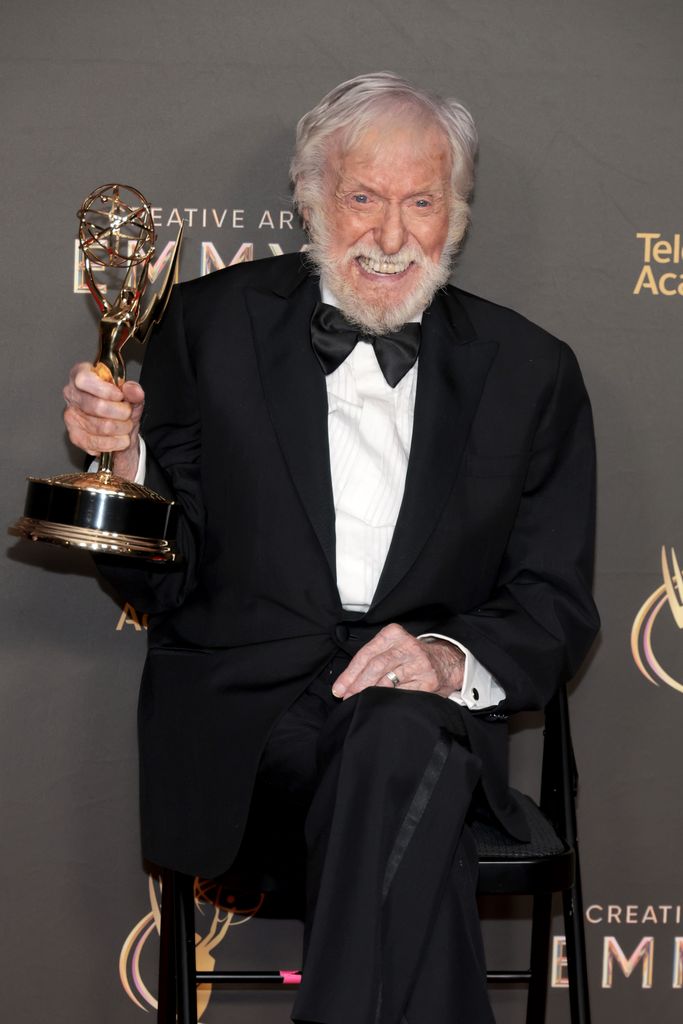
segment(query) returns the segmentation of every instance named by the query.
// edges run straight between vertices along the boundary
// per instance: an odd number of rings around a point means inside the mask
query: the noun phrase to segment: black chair
[[[529,970],[487,971],[490,984],[528,984],[526,1024],[544,1024],[546,1017],[553,893],[561,893],[563,901],[571,1023],[590,1024],[589,998],[575,806],[578,777],[572,748],[566,690],[561,689],[545,710],[540,806],[524,795],[518,793],[530,827],[531,843],[518,843],[492,825],[477,822],[473,827],[480,858],[479,893],[499,895],[527,895],[533,898],[530,961]],[[295,972],[271,971],[196,971],[194,929],[194,878],[165,869],[162,873],[162,896],[158,1024],[197,1024],[195,985],[203,983],[276,987],[297,984],[299,977]]]

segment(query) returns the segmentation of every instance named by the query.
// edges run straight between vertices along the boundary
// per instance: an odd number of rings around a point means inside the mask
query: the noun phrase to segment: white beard
[[[334,295],[342,312],[352,324],[372,335],[381,335],[395,331],[409,321],[417,318],[431,302],[436,292],[448,282],[458,242],[447,242],[437,264],[428,258],[417,245],[406,245],[397,254],[387,255],[377,246],[365,243],[356,243],[341,257],[332,257],[324,223],[320,231],[317,224],[307,254],[320,276],[322,282]],[[371,264],[404,268],[413,263],[420,271],[418,279],[409,293],[398,302],[394,300],[370,303],[367,298],[360,297],[349,280],[349,269],[358,256]]]

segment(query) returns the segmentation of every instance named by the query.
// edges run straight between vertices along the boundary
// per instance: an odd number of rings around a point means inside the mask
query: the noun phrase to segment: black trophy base
[[[70,474],[46,479],[29,478],[24,514],[12,529],[27,539],[49,542],[95,552],[160,561],[175,561],[175,507],[173,503],[142,486],[122,479],[105,470],[95,473]]]

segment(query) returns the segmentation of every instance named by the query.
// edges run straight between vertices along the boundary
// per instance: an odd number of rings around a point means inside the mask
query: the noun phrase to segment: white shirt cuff
[[[146,471],[146,445],[142,436],[139,436],[139,461],[134,483],[139,485],[143,485],[145,481]]]
[[[498,705],[506,696],[505,691],[491,674],[465,646],[452,638],[441,634],[433,633],[420,634],[419,639],[430,637],[448,642],[459,648],[465,654],[465,663],[463,685],[461,689],[450,694],[449,698],[471,710],[477,710]]]
[[[143,438],[139,436],[139,460],[136,475],[133,481],[135,484],[142,485],[144,484],[146,472],[146,446]],[[97,471],[98,459],[93,459],[88,468],[88,472],[92,473]]]

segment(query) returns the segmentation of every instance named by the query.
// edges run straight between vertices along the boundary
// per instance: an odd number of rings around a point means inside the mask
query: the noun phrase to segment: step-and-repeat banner
[[[26,476],[69,471],[82,463],[63,435],[61,390],[69,365],[96,352],[96,318],[75,244],[78,205],[93,188],[113,180],[137,186],[150,198],[160,243],[152,273],[159,274],[181,221],[187,229],[180,278],[204,275],[227,265],[299,249],[305,240],[290,205],[286,170],[296,120],[334,84],[361,72],[388,68],[467,103],[478,121],[481,145],[472,230],[454,276],[462,287],[516,308],[574,346],[594,402],[599,451],[599,529],[596,592],[605,625],[570,699],[581,782],[579,808],[592,1000],[595,1021],[679,1023],[683,1006],[683,890],[680,882],[683,697],[682,475],[680,471],[683,289],[683,217],[680,194],[683,8],[677,0],[491,0],[335,2],[331,0],[217,0],[138,2],[6,0],[0,34],[3,158],[1,299],[2,521],[9,525],[22,512]],[[3,1020],[60,1024],[142,1024],[155,1008],[159,889],[139,857],[135,717],[146,624],[142,613],[99,582],[87,556],[7,536],[3,564],[0,860],[3,920],[0,938]],[[216,903],[201,889],[196,928],[201,964],[297,968],[301,936],[297,923],[258,918],[258,895]],[[204,1024],[285,1022],[292,999],[288,993],[205,991],[200,996]],[[528,905],[521,900],[482,906],[489,962],[525,964]],[[539,722],[525,719],[516,724],[512,752],[514,778],[532,792],[538,783]],[[556,918],[549,1020],[568,1021],[562,924]],[[523,1021],[524,992],[500,990],[492,996],[500,1024]],[[225,721],[226,745],[240,722]]]

